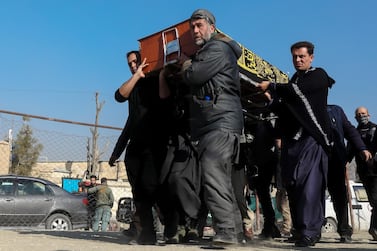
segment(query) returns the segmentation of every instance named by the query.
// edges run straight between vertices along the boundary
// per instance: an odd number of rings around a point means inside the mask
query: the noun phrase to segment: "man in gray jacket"
[[[240,137],[243,126],[243,117],[240,96],[240,82],[237,61],[241,54],[241,49],[238,43],[221,34],[216,32],[215,23],[215,17],[208,10],[200,9],[194,11],[190,19],[191,32],[196,45],[201,47],[194,56],[183,64],[183,80],[190,88],[192,97],[191,108],[191,132],[192,140],[197,142],[198,155],[202,173],[204,193],[204,199],[212,215],[215,230],[216,234],[213,239],[214,244],[231,244],[237,242],[235,220],[241,221],[241,216],[235,215],[238,210],[236,204],[232,186],[231,175],[233,166],[238,160]]]
[[[107,178],[103,177],[102,179],[101,177],[101,184],[94,187],[88,189],[88,194],[95,193],[96,195],[96,206],[94,219],[92,225],[92,230],[96,232],[99,231],[99,223],[101,220],[101,230],[102,232],[107,231],[108,225],[110,221],[111,215],[111,208],[113,207],[114,199],[113,193],[111,189],[108,187],[107,182]]]

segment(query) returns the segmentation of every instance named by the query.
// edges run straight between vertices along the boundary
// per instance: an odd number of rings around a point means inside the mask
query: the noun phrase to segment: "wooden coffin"
[[[190,20],[188,19],[177,24],[138,40],[142,59],[146,58],[149,66],[145,68],[144,72],[150,75],[157,72],[165,65],[177,62],[180,55],[184,54],[189,57],[195,53],[199,48],[195,44],[190,31]],[[241,100],[245,110],[250,110],[263,105],[264,100],[264,96],[256,91],[255,84],[263,80],[267,80],[279,83],[288,83],[288,76],[276,67],[266,61],[247,48],[240,44],[242,50],[242,54],[238,61],[241,80]],[[218,32],[228,37],[225,33],[217,29]]]
[[[188,57],[192,56],[199,48],[195,44],[190,32],[190,23],[188,19],[177,24],[138,40],[142,59],[146,58],[149,65],[144,69],[144,73],[150,73],[155,71],[159,71],[164,65],[177,62],[177,61],[181,54],[184,54]]]
[[[190,32],[190,21],[188,19],[160,31],[145,37],[138,40],[142,59],[147,58],[149,66],[145,68],[145,73],[147,73],[160,70],[164,65],[171,63],[175,63],[181,53],[189,56],[193,55],[199,48],[195,44]],[[240,72],[255,81],[259,81],[262,79],[270,80],[275,82],[284,83],[288,81],[288,76],[276,67],[266,61],[247,48],[240,44],[242,50],[242,54],[238,61]],[[223,32],[217,29],[217,32],[229,37]]]

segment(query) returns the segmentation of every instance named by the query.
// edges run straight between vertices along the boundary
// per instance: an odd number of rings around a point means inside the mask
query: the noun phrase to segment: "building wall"
[[[0,175],[3,174],[8,174],[9,170],[10,158],[10,154],[9,143],[5,141],[0,141]]]
[[[62,178],[79,178],[84,180],[88,166],[87,167],[87,162],[76,162],[68,161],[66,162],[41,162],[37,163],[37,165],[33,167],[31,175],[32,176],[44,178],[61,185],[62,181]],[[126,174],[124,162],[118,162],[117,166],[113,167],[110,167],[107,162],[100,162],[99,165],[98,170],[94,173],[98,179],[105,177],[109,180],[117,181],[121,182],[123,181],[128,183],[127,172]]]

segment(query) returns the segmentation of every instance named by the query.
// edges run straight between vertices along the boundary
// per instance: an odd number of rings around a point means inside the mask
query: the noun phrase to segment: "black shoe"
[[[239,243],[237,241],[236,235],[234,231],[234,229],[219,228],[214,237],[212,241],[214,245],[228,245],[235,244]]]
[[[131,238],[135,238],[137,235],[137,231],[135,230],[129,229],[125,229],[127,230],[123,230],[122,233],[126,236]]]
[[[299,239],[299,240],[295,242],[295,246],[298,247],[302,247],[315,246],[316,240],[316,238],[314,238],[307,236],[303,236],[303,237]]]
[[[188,243],[195,243],[199,242],[200,239],[199,234],[197,229],[189,229],[186,233],[186,235],[184,237],[184,241]]]
[[[136,238],[137,236],[137,231],[136,227],[132,221],[130,224],[130,227],[129,228],[122,231],[123,234],[128,237],[132,238]]]
[[[292,232],[292,236],[287,239],[287,242],[291,243],[295,243],[296,241],[300,240],[301,236],[296,232],[294,232],[296,231]]]
[[[340,242],[343,243],[352,243],[352,240],[351,236],[347,235],[342,235],[340,238]]]
[[[287,238],[288,239],[292,237],[292,234],[289,232],[281,232],[281,238]]]
[[[314,242],[316,243],[320,242],[321,238],[322,238],[321,233],[313,237],[311,237]]]
[[[142,240],[138,239],[137,242],[138,245],[156,245],[157,241],[153,240],[154,239],[146,240]]]
[[[149,234],[141,233],[137,240],[137,243],[140,245],[155,245],[157,242],[156,234],[155,233]]]
[[[281,238],[282,237],[280,232],[278,228],[275,226],[272,231],[272,238]]]
[[[368,233],[372,236],[374,241],[376,241],[377,239],[377,230],[371,229],[369,229]]]
[[[165,237],[165,243],[168,244],[176,244],[184,242],[184,238],[186,234],[186,231],[184,226],[178,226],[177,230],[175,235],[170,237]]]
[[[261,232],[261,234],[259,234],[259,237],[265,239],[277,238],[281,238],[281,236],[280,232],[277,227],[274,227],[270,229],[264,228]]]
[[[268,230],[265,228],[263,228],[261,232],[258,236],[258,237],[265,238],[270,238],[272,237],[272,233],[271,232],[273,231]]]
[[[179,243],[179,239],[178,235],[176,235],[172,237],[166,239],[165,243],[168,244],[177,244]]]
[[[247,243],[247,239],[244,234],[244,232],[241,232],[237,234],[237,239],[238,243],[242,244],[246,244]]]

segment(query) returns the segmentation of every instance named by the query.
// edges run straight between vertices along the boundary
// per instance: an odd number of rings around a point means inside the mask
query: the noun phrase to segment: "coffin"
[[[158,73],[161,68],[168,64],[172,64],[176,63],[181,55],[192,56],[199,48],[195,44],[190,31],[190,20],[188,19],[143,38],[139,39],[139,47],[142,59],[146,58],[149,65],[143,70],[147,75],[150,74]],[[288,83],[288,75],[283,72],[241,44],[242,54],[238,61],[241,83],[241,100],[246,113],[249,110],[263,106],[265,101],[263,95],[255,91],[255,84],[263,80],[267,80],[279,83]],[[217,32],[229,37],[229,36],[217,28]]]
[[[193,55],[199,48],[195,44],[190,32],[190,25],[189,20],[186,20],[177,24],[143,38],[139,39],[139,46],[142,59],[146,58],[149,65],[144,69],[145,74],[152,73],[155,71],[159,71],[163,66],[167,64],[176,63],[181,54],[184,54],[189,57]]]

